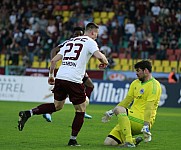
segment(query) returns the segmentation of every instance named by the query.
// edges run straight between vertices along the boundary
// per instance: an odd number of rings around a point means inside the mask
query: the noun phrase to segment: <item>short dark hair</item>
[[[82,27],[78,26],[79,27],[75,27],[73,30],[73,34],[72,37],[76,37],[84,35],[84,29]]]
[[[82,31],[84,35],[84,29],[83,28],[78,26],[79,27],[74,27],[73,32],[78,31]]]
[[[98,29],[100,27],[98,25],[93,22],[91,22],[87,24],[85,30],[87,31],[91,29]]]
[[[135,69],[138,69],[139,68],[143,70],[146,68],[148,69],[151,74],[152,70],[152,65],[150,61],[148,60],[144,60],[137,62],[134,66]]]

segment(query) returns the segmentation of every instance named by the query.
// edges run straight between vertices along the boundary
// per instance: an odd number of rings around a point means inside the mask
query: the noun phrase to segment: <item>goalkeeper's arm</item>
[[[133,101],[133,97],[128,95],[127,95],[124,100],[123,100],[116,106],[121,106],[125,108],[129,108],[130,105]]]
[[[150,123],[152,111],[154,110],[154,101],[148,101],[146,104],[144,114],[144,125],[149,125]]]
[[[121,106],[125,108],[128,108],[133,100],[133,98],[131,96],[127,95],[125,99],[118,104],[117,106]],[[108,111],[107,110],[102,118],[102,122],[106,123],[106,122],[110,121],[111,117],[113,116],[115,112],[114,113],[114,109],[111,110]]]
[[[151,141],[151,137],[150,126],[149,127],[150,123],[152,111],[154,110],[154,101],[148,101],[146,104],[145,108],[144,117],[144,125],[141,131],[143,134],[145,143],[146,142],[150,142]]]

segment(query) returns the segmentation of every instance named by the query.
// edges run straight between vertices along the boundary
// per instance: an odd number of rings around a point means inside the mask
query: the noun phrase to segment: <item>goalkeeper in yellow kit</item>
[[[150,130],[155,120],[157,110],[161,94],[161,87],[159,82],[154,78],[151,76],[152,67],[151,63],[147,60],[143,60],[137,63],[136,63],[134,67],[136,71],[136,74],[138,78],[131,83],[130,88],[127,95],[124,100],[123,100],[112,110],[107,111],[102,119],[102,122],[107,122],[114,113],[116,115],[118,119],[118,123],[112,130],[106,138],[104,142],[104,145],[120,145],[123,147],[134,147],[138,144],[143,140],[142,137],[133,138],[134,135],[137,135],[143,133],[144,141],[146,142],[150,142],[151,140],[151,134]]]

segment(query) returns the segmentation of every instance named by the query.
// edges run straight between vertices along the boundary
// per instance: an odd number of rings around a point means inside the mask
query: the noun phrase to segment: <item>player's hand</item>
[[[109,121],[110,121],[111,118],[114,114],[112,110],[107,111],[105,112],[103,117],[102,118],[102,122],[105,123]]]
[[[99,69],[105,69],[107,66],[107,64],[102,63],[100,64],[99,65]]]
[[[48,82],[50,85],[54,85],[55,83],[54,77],[50,77],[48,78]]]
[[[151,133],[149,129],[149,126],[148,125],[144,125],[141,131],[143,134],[144,138],[144,142],[150,142],[151,140]]]

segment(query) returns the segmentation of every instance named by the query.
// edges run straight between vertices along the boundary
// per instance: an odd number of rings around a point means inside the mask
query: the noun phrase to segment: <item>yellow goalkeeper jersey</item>
[[[160,83],[154,78],[152,78],[146,82],[142,83],[139,79],[134,80],[131,84],[127,95],[124,100],[119,103],[118,105],[126,108],[130,108],[129,107],[132,102],[131,108],[129,109],[142,113],[144,117],[145,118],[146,118],[149,120],[155,119],[156,113],[157,108],[158,106],[161,94],[161,88]],[[144,115],[148,115],[145,113],[145,109],[150,110],[150,112],[149,116],[144,116]]]

